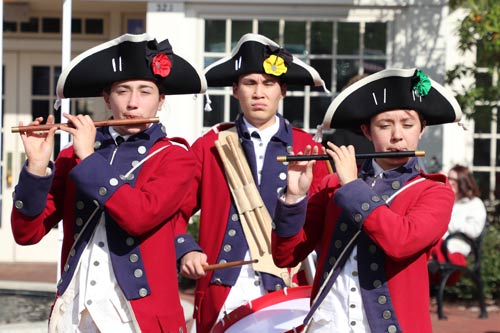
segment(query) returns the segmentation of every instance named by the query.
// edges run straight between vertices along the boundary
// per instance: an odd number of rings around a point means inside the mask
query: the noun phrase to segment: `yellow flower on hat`
[[[285,61],[282,57],[274,55],[270,55],[267,59],[264,60],[263,65],[265,73],[276,76],[281,76],[281,75],[286,73],[287,72],[287,68],[285,62]]]

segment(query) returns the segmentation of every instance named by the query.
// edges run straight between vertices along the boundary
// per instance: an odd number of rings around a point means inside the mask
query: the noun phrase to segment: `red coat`
[[[218,258],[222,243],[224,238],[231,206],[230,191],[227,184],[222,163],[213,142],[218,138],[218,131],[234,126],[230,124],[225,124],[209,132],[195,142],[192,147],[197,160],[196,170],[193,176],[195,180],[189,197],[185,201],[184,209],[186,214],[184,222],[179,225],[177,234],[185,234],[185,224],[190,216],[195,213],[201,208],[199,236],[199,244],[201,248],[207,255],[209,264],[216,263]],[[219,285],[211,282],[214,272],[210,271],[204,278],[197,281],[195,300],[195,308],[194,317],[197,323],[197,333],[207,333],[215,323],[217,317],[226,299],[231,287],[223,284]],[[304,150],[306,145],[319,145],[312,140],[311,135],[300,129],[293,128],[293,149],[296,153]],[[322,162],[315,165],[315,182],[319,184],[321,180],[327,173],[326,164]],[[178,254],[178,258],[193,248],[187,248]],[[273,205],[276,199],[276,187],[272,192]],[[271,165],[267,170],[264,166],[262,173],[269,172]],[[276,162],[276,156],[269,159]],[[282,180],[286,186],[286,179]]]
[[[284,204],[277,208],[275,224],[288,223],[288,232],[292,224],[298,225],[298,233],[284,237],[274,230],[272,236],[272,251],[274,260],[278,266],[289,266],[301,261],[309,252],[319,246],[321,250],[311,300],[316,297],[325,272],[324,267],[334,258],[331,253],[332,244],[344,244],[348,241],[340,238],[348,230],[347,225],[351,224],[354,230],[361,230],[378,248],[382,249],[388,288],[397,320],[404,333],[432,333],[429,311],[429,290],[427,264],[429,250],[442,236],[446,230],[453,205],[454,195],[444,176],[440,175],[421,175],[416,178],[429,178],[406,189],[394,198],[389,207],[379,198],[367,184],[360,179],[341,188],[336,175],[325,178],[318,193],[310,198],[305,216],[305,202],[300,214],[297,214],[297,206],[290,206],[290,211]],[[368,262],[367,267],[361,267],[360,253],[371,249],[358,246],[358,271],[367,277],[370,288],[362,294],[365,310],[380,305],[366,300],[365,296],[371,292],[381,292],[373,288],[372,273]],[[373,332],[373,327],[384,327],[384,320],[381,315],[376,315],[372,323],[368,317]],[[344,216],[351,216],[352,220],[341,219],[341,203],[347,212]],[[335,195],[342,188],[346,191],[340,196]],[[347,223],[339,230],[340,221]]]
[[[194,168],[192,152],[181,146],[186,141],[168,140],[158,130],[153,133],[158,137],[158,141],[148,142],[138,141],[121,143],[114,158],[117,162],[110,166],[107,154],[100,155],[98,150],[83,161],[76,159],[72,146],[63,150],[58,156],[53,177],[36,177],[22,172],[19,184],[16,188],[15,206],[12,211],[12,228],[15,239],[19,244],[26,245],[37,243],[63,218],[64,236],[61,256],[63,267],[71,261],[69,254],[74,242],[75,230],[79,226],[75,222],[75,217],[79,214],[77,190],[82,191],[83,186],[93,200],[103,202],[104,209],[129,241],[133,237],[139,259],[134,265],[140,264],[143,270],[148,292],[146,296],[139,296],[134,281],[139,280],[135,275],[127,255],[122,262],[114,261],[120,253],[111,257],[116,277],[124,293],[133,296],[128,298],[138,323],[143,333],[175,332],[186,331],[184,316],[179,297],[175,256],[173,228],[169,222],[177,213],[192,179]],[[168,147],[146,161],[136,173],[134,186],[120,182],[116,188],[109,187],[106,177],[130,169],[132,161],[129,157],[139,153],[144,157],[164,146]],[[115,234],[110,234],[108,229],[109,248],[124,246]],[[62,282],[71,280],[73,271],[62,270]],[[77,241],[73,249],[78,254],[85,247],[84,243]],[[103,137],[101,150],[105,150],[108,141],[110,137]],[[107,187],[109,196],[100,197],[104,192],[97,192],[103,187]],[[153,146],[145,153],[143,148]],[[123,155],[123,167],[119,162]],[[90,195],[95,189],[95,196]]]

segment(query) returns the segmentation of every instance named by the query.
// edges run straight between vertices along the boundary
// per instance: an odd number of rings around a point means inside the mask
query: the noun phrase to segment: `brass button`
[[[83,219],[79,217],[77,218],[76,218],[75,222],[77,226],[82,226],[83,224]]]
[[[392,189],[397,190],[401,187],[400,182],[398,181],[393,181],[391,185]]]
[[[99,141],[95,141],[94,144],[94,149],[99,149],[101,146],[101,142]]]
[[[236,230],[232,229],[231,228],[228,232],[228,234],[230,237],[234,237],[236,234]]]
[[[19,200],[16,200],[15,203],[15,207],[18,209],[22,209],[24,205],[23,201]]]
[[[387,297],[384,295],[382,295],[378,297],[378,303],[382,305],[387,303]]]
[[[370,208],[370,204],[366,202],[364,202],[363,204],[362,202],[361,209],[364,211],[368,211]]]
[[[223,248],[224,252],[226,252],[226,253],[231,251],[232,250],[232,246],[228,244],[225,244]]]
[[[358,223],[362,221],[363,216],[360,214],[358,213],[354,215],[354,218],[355,222],[359,222]]]
[[[375,195],[371,197],[371,200],[374,202],[378,202],[382,199],[377,195]]]
[[[99,195],[104,196],[107,194],[107,188],[103,187],[100,187],[98,193],[99,191]]]
[[[136,243],[135,242],[134,238],[130,237],[127,237],[126,239],[126,243],[128,246],[132,246]]]
[[[184,243],[185,241],[184,237],[180,237],[178,238],[177,239],[177,243],[180,244]]]
[[[130,262],[134,263],[138,261],[139,259],[138,255],[136,254],[131,254],[129,258]]]
[[[232,221],[238,221],[239,218],[238,213],[237,215],[236,213],[232,215],[231,218]]]
[[[379,280],[374,280],[373,282],[373,286],[376,288],[380,288],[382,286],[382,282]]]
[[[275,290],[277,291],[282,289],[282,286],[280,284],[276,284],[275,286]]]
[[[382,199],[385,201],[387,201],[389,198],[389,196],[387,195],[382,195]]]
[[[346,223],[341,223],[340,226],[340,230],[344,232],[347,230],[348,226]]]
[[[370,265],[370,269],[373,271],[377,271],[379,266],[378,265],[377,263],[371,263]]]
[[[214,280],[215,284],[220,285],[222,284],[222,282],[220,278],[217,278]]]
[[[285,172],[281,172],[279,175],[279,178],[282,180],[286,180],[287,178],[287,174]]]
[[[76,204],[76,208],[80,210],[84,209],[85,205],[83,201],[77,201]]]
[[[221,264],[227,263],[227,260],[223,259],[221,259],[221,261],[220,259],[218,263]]]
[[[389,325],[387,330],[388,332],[389,333],[396,333],[397,331],[397,329],[395,325]]]
[[[137,150],[139,154],[143,155],[144,154],[145,154],[147,150],[145,146],[139,146]]]
[[[330,256],[328,263],[329,261],[329,264],[333,266],[336,261],[336,259],[333,255],[331,258]]]
[[[64,271],[67,272],[69,269],[69,264],[66,264],[64,267]]]
[[[342,241],[340,240],[336,240],[334,244],[334,246],[338,249],[342,247]]]
[[[109,184],[112,186],[117,186],[118,184],[118,180],[116,178],[112,178],[109,180]]]

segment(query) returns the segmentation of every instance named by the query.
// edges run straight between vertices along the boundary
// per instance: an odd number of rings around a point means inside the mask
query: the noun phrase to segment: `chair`
[[[479,237],[474,240],[461,232],[451,233],[442,243],[442,253],[444,254],[446,261],[442,263],[433,262],[433,264],[438,266],[433,267],[433,271],[437,271],[439,273],[440,277],[437,294],[436,296],[438,309],[438,317],[440,320],[447,319],[443,312],[443,298],[444,290],[450,276],[454,273],[459,271],[468,276],[472,279],[476,287],[476,295],[479,301],[480,309],[479,318],[488,318],[486,307],[484,292],[484,286],[481,274],[481,252],[482,245],[487,229],[487,222]],[[468,265],[465,267],[456,265],[450,262],[447,249],[448,242],[454,238],[461,239],[466,242],[471,246],[471,252],[467,258]]]

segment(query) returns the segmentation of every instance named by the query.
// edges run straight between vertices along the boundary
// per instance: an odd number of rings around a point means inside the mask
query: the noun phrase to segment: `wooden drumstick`
[[[241,266],[249,264],[257,263],[259,259],[253,259],[255,260],[243,261],[235,261],[224,263],[208,265],[203,266],[204,271],[209,271],[227,268],[229,268]]]

